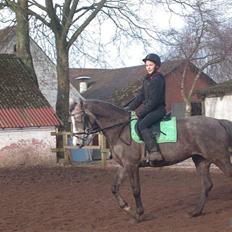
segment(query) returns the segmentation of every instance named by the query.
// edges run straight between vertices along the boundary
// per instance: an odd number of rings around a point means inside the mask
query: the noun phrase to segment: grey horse
[[[144,154],[144,145],[136,143],[131,140],[129,123],[131,114],[123,109],[107,102],[96,100],[81,100],[78,102],[74,102],[70,107],[70,113],[74,118],[77,127],[82,129],[82,133],[87,136],[96,132],[102,131],[105,136],[110,147],[113,159],[119,164],[119,167],[112,185],[112,192],[116,199],[121,209],[133,216],[138,222],[143,220],[144,211],[140,191],[140,184],[139,171],[141,158]],[[172,165],[183,161],[191,157],[196,167],[196,170],[201,179],[202,188],[199,199],[193,212],[191,212],[191,216],[196,216],[201,215],[209,192],[213,186],[211,178],[209,173],[211,164],[215,164],[226,176],[232,176],[232,165],[230,160],[232,141],[232,122],[203,116],[193,116],[183,119],[177,120],[178,139],[176,143],[166,143],[160,144],[160,150],[163,156],[164,160],[154,165],[160,167]],[[125,176],[128,175],[136,205],[136,211],[131,208],[120,193],[120,186]]]

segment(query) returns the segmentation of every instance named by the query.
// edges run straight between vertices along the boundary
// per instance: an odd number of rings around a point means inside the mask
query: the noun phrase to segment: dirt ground
[[[50,168],[40,167],[32,168],[0,169],[0,232],[11,232],[15,231],[26,232],[146,232],[169,232],[173,231],[178,232],[222,232],[232,231],[232,186],[231,179],[227,178],[217,170],[212,171],[212,178],[214,183],[214,187],[210,195],[204,211],[204,215],[196,218],[192,218],[188,216],[187,212],[193,208],[200,191],[200,185],[199,178],[196,174],[194,169],[190,168],[147,168],[141,170],[141,177],[142,195],[145,211],[145,221],[138,224],[133,224],[128,215],[120,209],[111,193],[111,184],[116,168],[112,167],[105,168],[89,166],[87,167],[82,165],[73,167],[56,167]],[[132,193],[126,180],[121,190],[128,202],[133,204]]]

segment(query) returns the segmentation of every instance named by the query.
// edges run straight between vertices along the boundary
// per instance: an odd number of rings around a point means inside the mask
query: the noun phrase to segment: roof
[[[92,77],[89,82],[89,86],[88,91],[84,93],[84,97],[91,98],[96,98],[103,100],[109,100],[112,96],[113,92],[114,92],[125,87],[125,84],[130,85],[136,82],[142,80],[145,73],[144,65],[137,66],[115,69],[92,69],[70,68],[70,79],[74,86],[78,89],[78,81],[76,78],[84,76]],[[179,62],[166,62],[162,65],[161,72],[166,74],[172,70],[179,65]]]
[[[74,78],[84,76],[92,77],[88,82],[89,83],[89,87],[87,91],[83,93],[83,96],[87,98],[95,98],[103,100],[112,101],[115,103],[123,102],[126,101],[133,96],[141,84],[143,78],[146,73],[144,65],[137,66],[129,67],[117,69],[88,69],[74,68],[70,69],[70,79],[74,86],[78,89],[79,82]],[[185,60],[170,60],[163,62],[160,71],[166,76],[170,73],[177,69]],[[214,81],[205,74],[201,76],[206,79],[211,85]],[[191,67],[195,69],[194,65]]]
[[[89,86],[88,91],[84,93],[84,97],[91,98],[96,98],[103,100],[107,100],[111,98],[112,93],[118,89],[120,89],[125,86],[125,82],[127,84],[133,83],[135,80],[139,80],[144,74],[144,67],[142,66],[137,66],[133,67],[117,69],[82,69],[78,68],[70,69],[70,79],[74,86],[78,89],[78,80],[75,80],[76,77],[87,76],[92,78],[89,81]]]
[[[52,108],[46,99],[42,94],[39,89],[30,76],[26,69],[21,60],[14,55],[10,54],[0,54],[0,120],[0,128],[16,128],[33,127],[56,126],[60,125],[60,121]]]
[[[208,88],[194,91],[195,94],[203,96],[214,95],[224,95],[230,93],[232,93],[232,80],[228,80],[228,81],[223,82],[213,86],[209,87]]]
[[[0,30],[0,50],[3,51],[10,40],[14,37],[16,32],[15,31],[15,27],[7,27],[5,28]]]

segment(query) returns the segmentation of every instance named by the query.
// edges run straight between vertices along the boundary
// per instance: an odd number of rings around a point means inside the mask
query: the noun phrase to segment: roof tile
[[[0,120],[0,128],[19,128],[30,127],[53,126],[57,126],[61,123],[54,111],[46,99],[42,94],[37,86],[27,71],[21,60],[14,55],[10,54],[0,54]]]

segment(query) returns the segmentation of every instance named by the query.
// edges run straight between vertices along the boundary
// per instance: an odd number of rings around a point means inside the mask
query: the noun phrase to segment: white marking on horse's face
[[[78,139],[76,138],[78,137],[73,136],[72,139],[72,145],[75,146],[76,146],[80,144]]]
[[[78,131],[76,127],[74,116],[71,116],[71,129],[72,133],[77,133]],[[76,136],[72,136],[72,145],[75,146],[81,143],[80,138],[79,140]]]
[[[76,127],[75,120],[74,116],[71,116],[71,120],[72,130],[73,133],[79,132],[78,131]]]
[[[74,135],[72,138],[72,142],[73,146],[80,146],[89,145],[91,142],[93,138],[93,135],[88,135],[84,134],[85,130],[84,125],[84,112],[80,104],[76,104],[75,106],[70,113],[71,115],[71,130],[73,134],[77,133],[75,137]],[[78,134],[79,133],[81,134]]]
[[[83,132],[83,127],[82,125],[80,129],[78,126],[80,126],[80,123],[76,123],[75,118],[76,117],[72,115],[71,118],[71,129],[72,133],[78,133]],[[84,135],[79,135],[78,137],[76,136],[72,136],[72,145],[75,146],[82,145],[83,143],[83,139]]]
[[[83,132],[84,128],[84,120],[83,122],[84,117],[84,113],[80,105],[78,104],[77,103],[70,113],[71,114],[72,130],[74,132],[81,132],[79,131]]]

